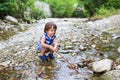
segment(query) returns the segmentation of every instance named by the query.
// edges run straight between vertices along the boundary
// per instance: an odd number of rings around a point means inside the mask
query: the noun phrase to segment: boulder
[[[120,80],[120,70],[111,70],[113,71],[109,71],[105,73],[101,76],[101,80]]]
[[[34,7],[41,9],[39,10],[43,10],[46,17],[52,17],[52,15],[49,4],[48,4],[44,2],[42,2],[36,1],[34,5],[36,6]]]
[[[104,60],[97,61],[92,63],[92,68],[94,72],[103,72],[111,70],[112,66],[112,63],[113,61],[109,59],[102,59]]]
[[[17,19],[13,17],[8,15],[8,16],[5,17],[5,19],[13,23],[14,24],[18,24],[18,20]]]

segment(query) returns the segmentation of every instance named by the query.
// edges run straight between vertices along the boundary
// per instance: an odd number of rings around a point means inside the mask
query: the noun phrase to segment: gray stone
[[[104,74],[101,76],[101,80],[120,80],[120,70],[111,70],[113,71],[109,71]]]

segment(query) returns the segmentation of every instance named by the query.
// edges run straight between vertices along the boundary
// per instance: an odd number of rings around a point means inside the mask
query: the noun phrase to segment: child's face
[[[56,32],[56,31],[53,27],[47,31],[47,33],[51,38]]]

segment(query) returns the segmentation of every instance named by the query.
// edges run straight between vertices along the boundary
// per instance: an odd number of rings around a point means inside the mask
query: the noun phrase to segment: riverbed
[[[4,40],[0,41],[0,54],[1,52],[0,59],[0,64],[2,64],[0,68],[0,79],[13,80],[11,79],[20,80],[99,80],[99,75],[96,79],[96,77],[93,71],[89,68],[87,64],[91,62],[101,60],[105,58],[108,58],[114,60],[119,56],[117,49],[120,47],[120,40],[119,36],[120,30],[120,20],[119,22],[120,15],[116,15],[111,17],[102,19],[103,20],[92,21],[88,21],[87,18],[50,18],[39,20],[35,23],[30,25],[32,26],[27,29],[27,30],[23,32],[19,32],[6,40]],[[38,57],[39,52],[36,52],[36,45],[40,38],[43,33],[44,26],[47,21],[52,21],[57,24],[58,29],[56,34],[57,36],[59,45],[57,54],[60,54],[69,61],[76,66],[78,71],[79,71],[79,75],[74,69],[69,68],[69,64],[62,59],[55,55],[55,60],[48,62],[47,62],[43,65],[41,61]]]

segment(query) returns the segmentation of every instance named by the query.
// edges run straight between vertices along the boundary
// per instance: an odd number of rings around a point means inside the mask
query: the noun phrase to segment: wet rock
[[[67,49],[72,49],[73,51],[74,47],[75,46],[65,46],[65,49],[69,50]]]
[[[115,67],[116,70],[120,70],[120,65],[119,65]]]
[[[109,71],[104,74],[101,76],[101,80],[120,80],[120,70],[111,70],[113,71]]]
[[[115,62],[116,64],[120,65],[120,58],[117,58]]]
[[[7,67],[6,67],[2,65],[0,65],[0,71],[4,71]]]
[[[104,60],[97,61],[92,63],[92,68],[94,72],[102,72],[111,70],[112,66],[112,60],[108,59],[102,59]]]
[[[77,67],[82,68],[85,66],[83,63],[79,63],[78,62]]]
[[[59,50],[60,53],[68,54],[70,52],[67,50]]]
[[[117,39],[120,38],[120,33],[117,33],[112,35],[113,39]]]
[[[7,67],[8,67],[11,62],[12,61],[6,61],[1,63],[0,64],[1,65]]]
[[[73,53],[70,55],[75,56],[79,53]]]
[[[11,76],[9,80],[19,80],[19,78],[12,77]]]
[[[120,46],[117,50],[120,54]]]
[[[88,48],[82,45],[80,45],[79,49],[82,51],[86,50]]]
[[[66,54],[71,53],[78,52],[78,50],[59,50],[60,53]]]

